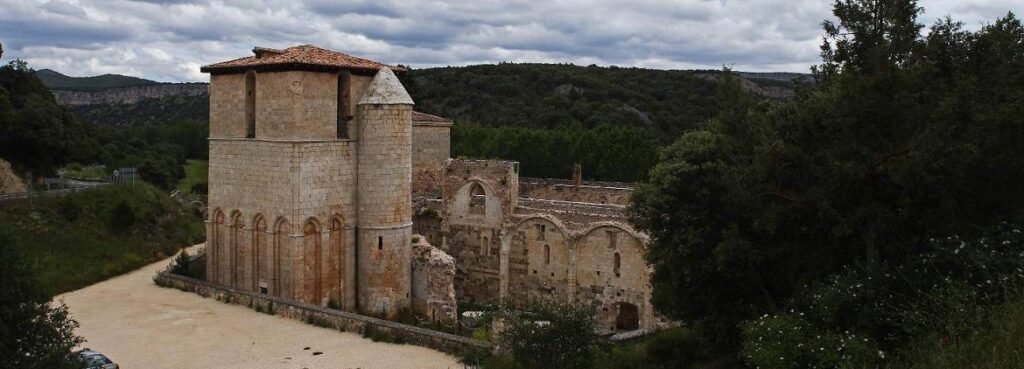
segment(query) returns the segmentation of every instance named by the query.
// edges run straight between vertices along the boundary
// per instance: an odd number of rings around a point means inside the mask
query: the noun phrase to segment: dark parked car
[[[79,354],[82,358],[85,364],[85,369],[119,369],[118,364],[114,363],[104,355],[98,352],[87,349],[80,352]]]

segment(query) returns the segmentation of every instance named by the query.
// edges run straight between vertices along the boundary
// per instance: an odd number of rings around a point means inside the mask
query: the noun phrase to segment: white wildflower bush
[[[870,269],[859,266],[851,266],[821,282],[805,286],[789,304],[785,311],[765,315],[741,324],[741,358],[756,368],[854,368],[877,367],[886,360],[894,358],[907,343],[924,336],[937,336],[949,343],[986,329],[989,308],[1024,292],[1024,236],[1019,227],[1004,223],[981,235],[967,240],[955,236],[930,240],[902,263]]]

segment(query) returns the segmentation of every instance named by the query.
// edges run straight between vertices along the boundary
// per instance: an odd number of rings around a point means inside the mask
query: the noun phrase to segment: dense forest
[[[452,155],[456,157],[509,159],[520,161],[523,176],[544,177],[568,177],[574,162],[583,164],[585,179],[635,182],[644,179],[656,157],[658,148],[668,143],[682,132],[695,128],[711,117],[718,108],[715,88],[722,71],[677,71],[556,64],[503,64],[416,69],[401,77],[420,110],[452,118],[456,121],[452,134]],[[206,96],[167,96],[131,104],[110,104],[67,107],[78,117],[97,126],[147,127],[207,120],[209,105]],[[787,73],[771,74],[743,74],[743,90],[759,99],[778,100],[771,96],[786,95],[810,79],[807,75]],[[43,70],[35,73],[44,83],[54,89],[97,90],[156,82],[115,75],[78,78]]]
[[[584,179],[633,182],[645,179],[656,158],[658,148],[670,142],[681,133],[698,127],[720,109],[715,86],[721,71],[673,71],[633,68],[582,66],[559,64],[502,64],[412,70],[401,78],[417,104],[415,109],[455,119],[451,151],[454,157],[497,158],[520,161],[523,176],[542,177],[568,177],[574,162],[582,164]],[[800,74],[775,76],[782,79],[744,79],[744,92],[757,99],[771,99],[758,93],[768,88],[793,89]]]
[[[209,155],[206,147],[207,121],[184,120],[158,125],[137,126],[125,129],[85,121],[57,104],[51,92],[24,62],[16,60],[0,68],[0,157],[11,162],[20,171],[32,171],[35,176],[53,176],[60,167],[74,163],[86,165],[104,164],[108,171],[120,167],[138,167],[141,174],[147,181],[161,188],[170,189],[184,176],[183,166],[187,158],[202,159]]]

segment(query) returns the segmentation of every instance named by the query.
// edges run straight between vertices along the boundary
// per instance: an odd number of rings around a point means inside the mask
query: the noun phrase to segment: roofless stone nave
[[[402,69],[305,44],[281,50],[255,47],[255,55],[202,67],[210,75],[210,138],[207,278],[215,283],[319,305],[335,304],[344,310],[391,315],[406,307],[437,320],[454,320],[455,298],[478,302],[505,303],[521,307],[530,301],[544,299],[597,305],[599,327],[612,331],[655,328],[663,323],[650,306],[649,270],[642,257],[648,239],[628,226],[623,212],[633,189],[626,183],[582,183],[578,169],[572,181],[520,178],[516,161],[450,159],[450,120],[413,111],[414,103],[393,72],[404,73]],[[432,246],[422,240],[415,246],[413,232],[423,235]]]

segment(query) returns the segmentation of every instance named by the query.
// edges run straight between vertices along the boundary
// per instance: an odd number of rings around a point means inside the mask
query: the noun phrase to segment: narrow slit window
[[[548,245],[544,245],[544,257],[545,263],[546,265],[550,264],[550,246]]]
[[[255,72],[250,71],[246,74],[245,83],[245,92],[246,90],[245,98],[246,106],[245,110],[246,130],[246,138],[255,138],[255,125],[256,111],[255,107],[256,89],[256,83]]]
[[[621,260],[621,256],[617,251],[614,255],[613,260],[614,273],[616,277],[620,277]]]
[[[378,238],[378,250],[382,250],[383,246],[383,238],[384,237],[380,236]]]
[[[345,139],[349,138],[349,129],[348,124],[352,117],[350,104],[349,85],[350,75],[348,71],[344,71],[338,74],[337,81],[337,138],[341,139]]]

